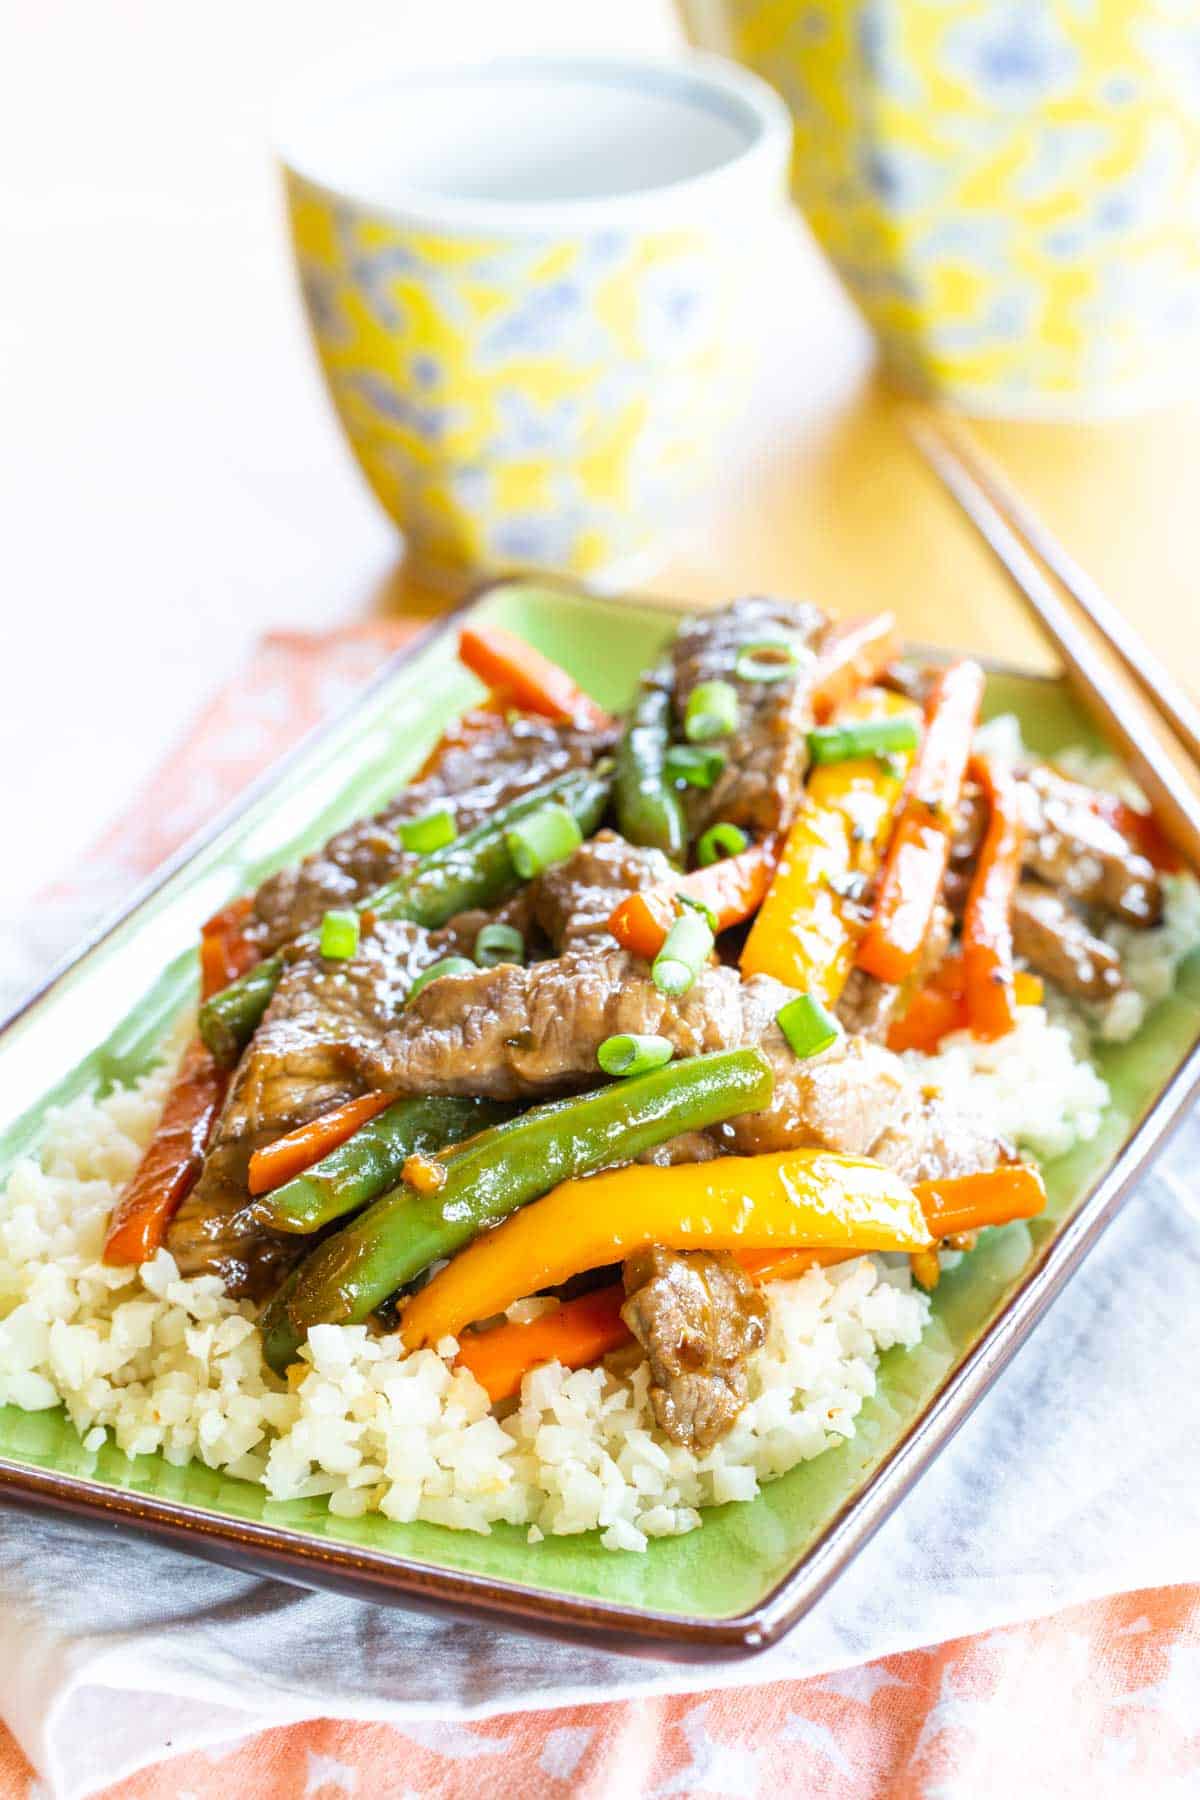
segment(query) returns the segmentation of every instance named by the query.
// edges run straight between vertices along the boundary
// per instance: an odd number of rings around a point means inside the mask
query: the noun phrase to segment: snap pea
[[[590,769],[571,770],[523,794],[468,833],[436,851],[362,901],[358,909],[384,919],[407,919],[433,930],[460,912],[499,903],[520,886],[507,843],[507,832],[517,820],[553,801],[572,813],[584,837],[594,832],[603,816],[611,790],[611,763],[605,761]],[[235,1062],[259,1024],[282,974],[285,959],[278,955],[256,965],[246,975],[206,1001],[199,1011],[199,1032],[214,1057],[225,1066]],[[310,948],[317,940],[311,932],[298,939],[298,944]]]
[[[428,1193],[405,1183],[381,1197],[336,1234],[323,1241],[278,1292],[261,1319],[266,1360],[280,1372],[292,1361],[308,1330],[318,1323],[360,1323],[390,1295],[438,1260],[451,1256],[480,1232],[567,1179],[624,1162],[682,1132],[701,1129],[736,1115],[763,1109],[774,1090],[770,1064],[759,1050],[744,1049],[720,1052],[674,1063],[576,1098],[541,1105],[433,1159],[445,1173],[441,1186]]]
[[[440,1096],[399,1099],[306,1171],[258,1199],[254,1210],[268,1228],[290,1233],[308,1234],[366,1204],[399,1182],[405,1159],[415,1153],[434,1152],[512,1116],[513,1107],[477,1099]]]
[[[629,842],[661,849],[674,864],[681,865],[686,854],[687,838],[684,810],[665,767],[670,738],[671,696],[667,671],[661,668],[644,677],[615,756],[614,799],[619,829]]]

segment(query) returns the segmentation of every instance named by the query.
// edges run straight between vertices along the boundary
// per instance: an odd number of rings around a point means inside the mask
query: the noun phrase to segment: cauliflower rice
[[[566,1370],[556,1363],[531,1371],[513,1408],[499,1419],[472,1374],[452,1368],[456,1342],[405,1356],[396,1337],[373,1337],[365,1327],[318,1326],[309,1336],[303,1380],[283,1382],[265,1364],[251,1304],[230,1299],[216,1276],[183,1279],[166,1250],[138,1270],[106,1267],[99,1259],[107,1217],[154,1129],[183,1038],[177,1033],[157,1071],[102,1098],[86,1095],[48,1114],[40,1153],[19,1162],[0,1196],[0,1401],[33,1411],[64,1405],[87,1450],[97,1455],[109,1438],[128,1456],[158,1452],[175,1465],[194,1459],[261,1484],[277,1501],[324,1495],[337,1517],[378,1511],[397,1521],[421,1520],[486,1533],[496,1520],[527,1527],[529,1539],[599,1529],[605,1548],[643,1551],[649,1538],[694,1530],[705,1505],[753,1499],[760,1486],[854,1434],[856,1416],[875,1388],[880,1355],[893,1346],[914,1347],[929,1318],[929,1301],[910,1281],[907,1265],[868,1257],[767,1286],[771,1333],[751,1372],[751,1398],[730,1434],[703,1456],[671,1444],[653,1422],[647,1368]],[[1088,1059],[1081,1021],[1039,1006],[1023,1008],[1017,1032],[993,1045],[954,1033],[933,1057],[907,1058],[955,1103],[1044,1160],[1097,1133],[1108,1098],[1108,1088]],[[1099,1020],[1101,1035],[1128,1035],[1132,1016],[1169,990],[1181,958],[1200,938],[1200,891],[1190,877],[1169,880],[1165,923],[1121,946],[1142,999],[1117,1030]]]

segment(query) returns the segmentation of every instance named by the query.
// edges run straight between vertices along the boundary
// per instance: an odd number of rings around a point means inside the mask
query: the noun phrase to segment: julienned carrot
[[[161,1119],[136,1171],[114,1209],[104,1244],[103,1261],[115,1265],[135,1265],[150,1259],[165,1240],[169,1222],[198,1177],[212,1126],[224,1101],[230,1074],[218,1066],[198,1037],[188,1045],[166,1101]]]
[[[709,909],[720,932],[752,916],[761,903],[771,881],[778,854],[777,841],[771,840],[667,883],[633,894],[619,904],[609,919],[609,929],[620,944],[636,955],[650,960],[657,955],[679,911],[679,894]]]
[[[257,1196],[269,1192],[302,1173],[350,1138],[362,1126],[392,1103],[395,1095],[372,1093],[347,1102],[303,1125],[254,1153],[249,1163],[248,1184],[250,1193]]]
[[[555,1361],[568,1368],[586,1367],[630,1341],[631,1335],[620,1314],[626,1296],[619,1282],[568,1302],[528,1324],[509,1323],[461,1337],[457,1364],[473,1372],[494,1404],[518,1395],[524,1375],[538,1365]],[[1040,1173],[1029,1165],[1014,1164],[981,1174],[916,1184],[915,1191],[932,1233],[940,1238],[1034,1216],[1045,1206],[1045,1192]],[[854,1251],[779,1248],[773,1250],[734,1252],[739,1263],[756,1283],[797,1278],[816,1266],[828,1266],[860,1254]]]
[[[931,1232],[939,1239],[1035,1216],[1045,1207],[1046,1191],[1040,1171],[1032,1164],[1012,1163],[982,1173],[917,1183],[914,1188]]]
[[[1162,831],[1153,814],[1130,805],[1115,795],[1092,789],[1088,798],[1089,805],[1161,873],[1177,873],[1185,867],[1183,860]]]
[[[887,1041],[889,1048],[896,1051],[917,1050],[928,1054],[936,1050],[943,1037],[952,1032],[969,1028],[964,969],[961,955],[947,958],[926,984],[915,992],[903,1014],[890,1025]],[[1044,998],[1044,985],[1040,977],[1026,970],[1015,970],[1013,977],[1013,991],[1017,1006],[1040,1005]]]
[[[973,661],[961,660],[941,671],[926,705],[924,733],[909,779],[898,823],[886,854],[875,908],[858,948],[856,964],[878,979],[896,985],[914,974],[931,925],[945,875],[956,812],[984,687],[983,671]]]
[[[873,680],[901,654],[903,647],[894,613],[886,612],[874,616],[846,620],[834,626],[818,657],[812,692],[813,708],[818,721],[824,723],[835,710],[865,685]]]
[[[516,706],[562,722],[599,730],[612,725],[611,717],[577,685],[570,675],[521,639],[499,626],[478,625],[463,627],[459,639],[459,657],[485,684],[509,697]]]
[[[963,921],[963,965],[967,1020],[973,1035],[984,1040],[995,1040],[1013,1031],[1018,1020],[1014,981],[1011,906],[1020,880],[1025,828],[1018,784],[1013,772],[996,759],[982,756],[971,759],[970,769],[988,804],[988,823],[970,885]]]
[[[200,955],[202,999],[207,999],[235,981],[260,959],[259,947],[245,934],[245,926],[254,904],[249,896],[242,896],[227,905],[205,922],[201,929]]]

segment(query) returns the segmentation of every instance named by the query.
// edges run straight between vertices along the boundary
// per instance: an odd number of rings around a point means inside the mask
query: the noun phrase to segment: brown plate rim
[[[779,1640],[811,1608],[911,1489],[935,1455],[949,1442],[1062,1290],[1200,1092],[1200,1037],[1063,1229],[1044,1246],[1009,1299],[899,1441],[793,1567],[753,1608],[725,1618],[699,1619],[560,1593],[431,1565],[97,1482],[0,1457],[0,1500],[23,1510],[50,1510],[94,1525],[150,1534],[185,1551],[283,1580],[364,1598],[501,1624],[630,1653],[682,1661],[728,1660],[757,1654]],[[155,871],[0,1023],[1,1036],[51,993],[72,970],[133,916],[151,897],[397,673],[455,627],[479,600],[506,584],[561,586],[607,607],[624,605],[676,615],[684,604],[656,596],[607,596],[530,574],[486,583],[391,654],[344,708],[309,732]],[[1057,679],[992,658],[978,658],[991,671],[1050,681]],[[923,653],[945,657],[942,647],[916,646]]]

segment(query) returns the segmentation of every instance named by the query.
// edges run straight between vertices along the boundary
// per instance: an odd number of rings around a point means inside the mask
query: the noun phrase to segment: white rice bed
[[[854,1434],[856,1417],[875,1388],[880,1354],[917,1344],[929,1316],[929,1300],[911,1285],[908,1270],[871,1257],[770,1285],[771,1335],[751,1370],[751,1398],[730,1435],[699,1457],[670,1443],[653,1423],[645,1364],[626,1374],[547,1365],[526,1376],[519,1403],[500,1420],[470,1372],[453,1369],[454,1341],[406,1357],[395,1337],[373,1338],[364,1327],[319,1327],[309,1336],[307,1375],[289,1385],[265,1365],[251,1306],[228,1298],[216,1277],[183,1278],[165,1251],[139,1270],[110,1269],[99,1260],[108,1213],[153,1131],[169,1080],[172,1054],[157,1072],[100,1100],[87,1095],[48,1115],[41,1153],[18,1164],[0,1198],[0,1401],[35,1411],[63,1404],[88,1450],[97,1454],[109,1437],[128,1455],[159,1452],[171,1463],[201,1462],[260,1483],[278,1501],[325,1494],[332,1513],[349,1518],[374,1510],[400,1521],[420,1519],[485,1533],[498,1519],[526,1527],[530,1540],[599,1528],[608,1549],[643,1550],[649,1538],[694,1530],[705,1505],[753,1499],[760,1486]],[[915,1058],[925,1078],[1035,1154],[1049,1157],[1096,1133],[1108,1096],[1074,1029],[1038,1007],[1023,1009],[1019,1031],[991,1046],[956,1033],[934,1058]],[[1191,882],[1175,885],[1165,926],[1141,937],[1139,970],[1150,991],[1164,992],[1184,947],[1200,937],[1200,900]]]

